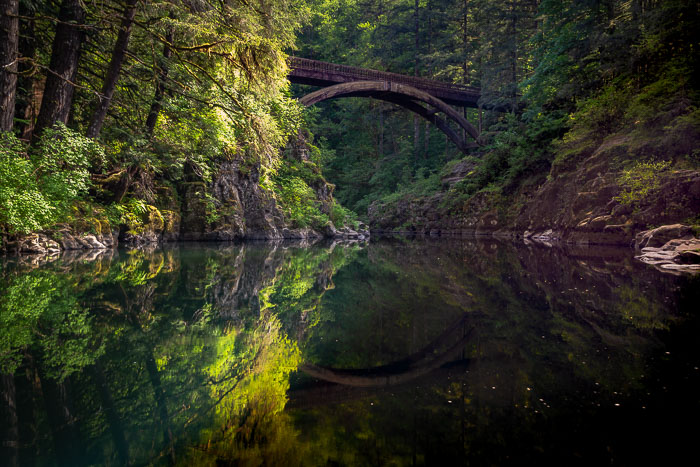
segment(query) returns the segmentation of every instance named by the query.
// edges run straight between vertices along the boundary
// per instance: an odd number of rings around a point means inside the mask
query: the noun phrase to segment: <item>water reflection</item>
[[[680,453],[693,432],[668,429],[698,413],[698,352],[692,342],[699,323],[693,311],[698,299],[698,279],[668,276],[634,262],[628,250],[594,249],[565,250],[498,243],[394,240],[361,244],[299,244],[189,245],[161,249],[79,254],[51,260],[23,258],[2,262],[0,276],[0,353],[3,457],[9,465],[170,464],[184,465],[393,464],[504,464],[554,460],[588,464],[646,460],[652,447],[667,442]]]

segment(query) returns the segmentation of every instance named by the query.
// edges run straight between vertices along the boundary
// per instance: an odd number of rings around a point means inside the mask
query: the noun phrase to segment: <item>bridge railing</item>
[[[464,85],[448,83],[417,77],[413,77],[394,73],[343,65],[303,58],[295,57],[289,57],[289,65],[292,70],[303,70],[326,73],[343,74],[358,79],[372,81],[387,81],[410,85],[418,88],[441,89],[457,92],[472,94],[476,96],[480,95],[480,89]]]

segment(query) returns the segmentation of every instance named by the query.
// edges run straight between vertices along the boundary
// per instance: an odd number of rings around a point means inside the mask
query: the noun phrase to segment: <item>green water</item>
[[[527,465],[646,465],[654,460],[668,466],[675,457],[694,450],[700,412],[699,279],[665,274],[634,261],[631,250],[598,248],[567,250],[511,243],[396,239],[360,244],[316,244],[177,245],[163,249],[66,255],[52,263],[28,257],[0,260],[0,361],[2,377],[0,416],[3,465]]]

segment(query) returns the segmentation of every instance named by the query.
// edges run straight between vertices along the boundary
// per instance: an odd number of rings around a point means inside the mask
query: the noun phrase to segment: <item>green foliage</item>
[[[319,210],[319,202],[316,197],[315,193],[309,185],[300,177],[283,173],[274,177],[279,197],[280,205],[287,219],[291,221],[296,227],[322,227],[328,224],[329,218]]]
[[[584,100],[579,104],[577,112],[572,117],[574,126],[574,130],[583,129],[596,138],[604,137],[622,128],[626,122],[624,118],[631,95],[629,91],[617,84],[613,84],[603,88],[597,96]]]
[[[154,230],[159,230],[164,228],[166,220],[160,210],[154,206],[146,203],[145,201],[137,198],[127,198],[120,203],[116,203],[108,206],[106,211],[110,224],[115,226],[124,225],[127,227],[127,232],[133,235],[137,235],[145,232],[147,228]]]
[[[3,132],[0,136],[2,143],[0,147],[0,224],[11,233],[24,233],[40,229],[53,223],[56,216],[52,214],[54,210],[49,200],[44,197],[35,174],[35,168],[31,161],[26,154],[26,147],[9,132]]]
[[[533,116],[527,115],[520,117],[513,114],[508,114],[498,129],[492,143],[484,148],[485,152],[475,173],[456,185],[456,192],[469,196],[481,190],[513,192],[520,184],[530,179],[540,180],[550,167],[553,156],[551,142],[566,129],[566,118],[556,113],[541,113]]]
[[[335,226],[339,227],[347,225],[356,228],[358,224],[357,214],[350,210],[342,206],[338,203],[334,201],[331,208],[330,219]]]
[[[69,214],[71,205],[85,195],[90,185],[90,177],[88,169],[92,164],[101,162],[104,154],[100,146],[92,140],[84,137],[62,125],[58,125],[54,128],[45,130],[36,145],[30,150],[11,133],[3,133],[0,138],[0,223],[9,233],[24,233],[49,227]]]
[[[430,196],[438,191],[440,187],[440,177],[438,173],[429,174],[425,169],[420,169],[417,174],[415,180],[405,185],[400,185],[395,192],[380,198],[380,202],[390,204],[402,199],[408,200],[413,199],[418,199]]]
[[[321,228],[327,225],[330,220],[328,216],[320,210],[321,205],[316,193],[310,184],[325,183],[317,168],[312,163],[308,162],[286,159],[278,169],[270,176],[280,206],[287,220],[291,221],[295,227],[304,228],[308,227],[315,228]]]
[[[632,167],[623,171],[618,180],[618,183],[622,189],[621,193],[615,199],[624,205],[636,206],[643,201],[659,187],[661,178],[664,172],[668,170],[671,164],[671,161],[660,161],[656,162],[639,162]]]

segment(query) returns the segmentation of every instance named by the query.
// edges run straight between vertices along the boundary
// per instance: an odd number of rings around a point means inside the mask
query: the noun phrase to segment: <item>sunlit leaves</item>
[[[26,146],[9,133],[2,133],[0,144],[0,224],[13,233],[24,233],[50,226],[67,214],[73,202],[85,195],[90,185],[89,165],[103,161],[104,153],[96,143],[61,125],[46,130],[38,142],[29,152]]]

